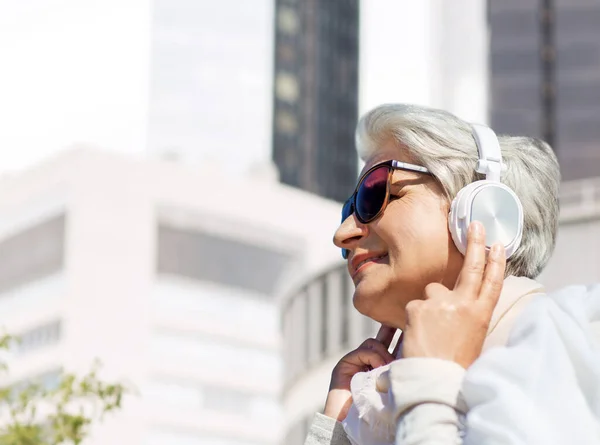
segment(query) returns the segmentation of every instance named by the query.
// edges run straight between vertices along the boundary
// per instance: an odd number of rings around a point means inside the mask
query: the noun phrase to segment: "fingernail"
[[[480,235],[482,234],[483,226],[479,221],[473,221],[471,224],[470,229],[473,235]]]
[[[503,245],[497,243],[492,246],[491,253],[494,257],[499,257],[502,255]]]

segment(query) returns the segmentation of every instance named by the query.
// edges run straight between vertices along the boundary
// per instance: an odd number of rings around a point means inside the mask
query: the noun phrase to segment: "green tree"
[[[35,381],[15,384],[0,388],[0,445],[79,445],[88,435],[92,424],[97,421],[101,421],[105,414],[119,409],[128,390],[123,384],[103,382],[98,376],[100,365],[97,361],[88,373],[81,378],[64,372],[55,387],[48,388]],[[0,350],[9,350],[15,339],[7,334],[0,338]],[[0,370],[7,372],[7,364],[3,361],[0,365]]]

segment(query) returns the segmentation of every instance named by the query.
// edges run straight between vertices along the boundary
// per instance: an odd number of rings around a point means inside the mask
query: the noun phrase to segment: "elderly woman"
[[[382,324],[379,334],[342,358],[333,371],[323,414],[317,414],[309,432],[306,444],[458,444],[470,437],[478,443],[536,443],[533,433],[518,432],[518,408],[511,406],[513,400],[527,407],[529,379],[520,389],[519,373],[527,373],[528,362],[519,362],[506,366],[491,351],[505,349],[520,314],[545,292],[542,286],[534,280],[547,263],[554,248],[558,222],[559,165],[549,145],[535,138],[481,135],[476,128],[447,112],[411,105],[382,105],[363,116],[357,127],[357,149],[365,165],[355,192],[344,207],[341,224],[333,240],[341,248],[355,287],[353,303],[358,311]],[[516,196],[516,203],[504,200],[505,196],[489,195],[484,205],[508,207],[516,235],[506,238],[490,218],[483,224],[475,220],[484,210],[470,209],[473,223],[458,229],[452,204],[461,189],[484,178],[486,174]],[[482,159],[483,144],[499,144],[502,160],[489,158],[496,163],[495,170]],[[403,333],[394,350],[389,347],[397,329]],[[521,339],[538,329],[524,327]],[[472,368],[475,377],[464,387]],[[531,408],[522,416],[531,422]],[[540,350],[553,350],[541,342]],[[492,375],[498,377],[490,383],[485,378]]]

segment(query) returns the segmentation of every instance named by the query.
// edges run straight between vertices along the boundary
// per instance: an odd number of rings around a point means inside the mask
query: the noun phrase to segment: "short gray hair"
[[[406,149],[412,161],[428,168],[441,184],[450,202],[464,186],[484,177],[475,171],[478,153],[470,124],[445,111],[412,105],[400,104],[387,104],[378,107],[365,114],[359,121],[356,132],[356,142],[359,155],[364,161],[379,149],[382,144],[392,138]],[[554,249],[558,227],[560,174],[558,162],[550,146],[541,140],[531,137],[517,137],[501,135],[499,139],[503,160],[508,169],[502,177],[502,182],[512,188],[521,200],[524,212],[524,231],[521,245],[509,260],[507,266],[507,275],[523,276],[534,278],[539,275],[547,263]]]

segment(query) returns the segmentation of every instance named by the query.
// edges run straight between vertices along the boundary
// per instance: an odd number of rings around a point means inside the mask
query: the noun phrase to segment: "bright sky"
[[[0,172],[23,168],[64,148],[80,143],[135,154],[144,154],[147,149],[150,77],[150,0],[0,0],[0,139]],[[440,80],[445,76],[436,37],[440,30],[432,22],[433,13],[442,14],[437,0],[407,2],[395,0],[363,0],[361,15],[360,113],[381,103],[396,101],[452,106],[439,92]],[[256,108],[246,103],[240,111],[249,118],[238,123],[236,150],[247,150],[240,158],[249,160],[269,157],[268,145],[270,137],[270,85],[257,85],[250,98],[256,98],[263,90],[265,98]],[[484,93],[472,87],[478,80],[458,73],[455,89],[472,104]],[[167,126],[165,132],[181,136],[182,145],[203,135],[189,123],[187,127]],[[263,70],[269,79],[272,75],[269,61],[272,54],[270,45],[264,45],[261,56],[265,61],[257,62],[256,69]],[[230,88],[243,90],[243,85],[232,85],[231,63],[223,63],[221,68]],[[253,21],[255,27],[264,23],[272,23],[268,8],[262,7],[260,14],[265,15],[264,21]],[[205,8],[216,7],[213,0],[189,0]],[[198,145],[214,139],[215,124],[211,124],[204,141],[197,141]],[[240,29],[240,25],[230,21],[222,26],[228,32]],[[235,93],[224,90],[223,98],[235,105]],[[190,101],[202,102],[202,94],[190,90]],[[185,87],[180,84],[179,91],[167,100],[180,100]],[[230,8],[237,0],[224,0],[219,6]],[[153,124],[151,135],[155,138],[160,136]],[[255,32],[272,35],[271,31],[262,29]],[[472,3],[480,0],[455,0],[462,3]],[[206,114],[208,107],[194,111]],[[252,125],[262,127],[253,133]],[[215,121],[225,121],[215,114]],[[228,128],[232,138],[237,133]]]
[[[0,0],[0,134],[0,172],[20,168],[78,142],[107,147],[126,152],[140,152],[145,146],[145,116],[143,112],[148,86],[148,6],[144,0],[52,0],[30,0],[24,1]]]

